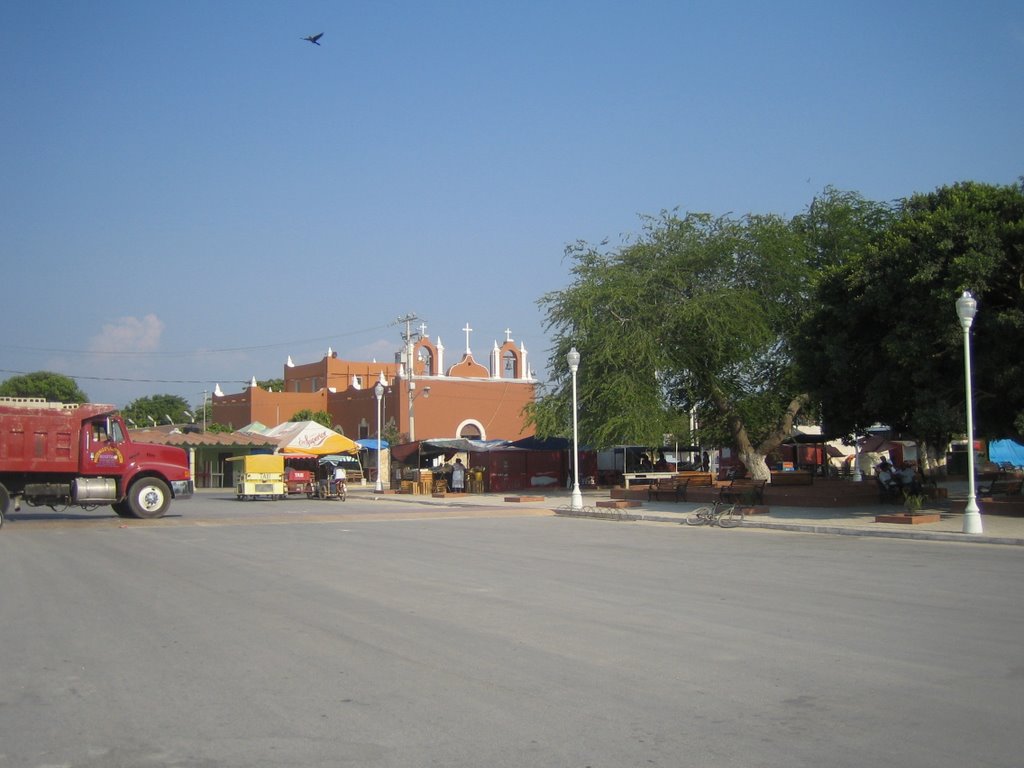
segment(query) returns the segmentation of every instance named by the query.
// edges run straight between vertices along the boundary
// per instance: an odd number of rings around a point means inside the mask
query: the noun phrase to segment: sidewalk
[[[968,543],[1003,544],[1024,546],[1024,517],[986,514],[983,500],[978,503],[981,508],[983,534],[963,534],[963,514],[949,512],[950,501],[966,499],[966,483],[949,483],[949,501],[926,506],[922,511],[941,514],[940,522],[913,525],[875,522],[876,515],[898,512],[898,508],[879,504],[856,507],[827,508],[815,507],[770,507],[770,513],[745,518],[743,526],[749,528],[846,535],[870,536]],[[607,490],[583,492],[583,511],[570,510],[570,492],[545,490],[540,492],[511,492],[507,494],[448,494],[440,498],[428,496],[388,494],[376,497],[383,501],[447,507],[471,506],[475,507],[538,508],[552,510],[555,514],[613,520],[682,523],[687,514],[700,505],[693,503],[660,501],[642,502],[641,506],[624,508],[597,507],[597,502],[610,501]],[[350,497],[374,497],[373,488],[350,487]],[[525,501],[505,501],[506,498],[540,499]]]

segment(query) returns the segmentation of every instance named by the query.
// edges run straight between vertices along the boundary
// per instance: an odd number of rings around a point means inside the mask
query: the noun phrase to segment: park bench
[[[685,502],[688,491],[695,488],[706,487],[713,487],[714,481],[710,472],[695,472],[693,473],[684,475],[687,481],[682,493],[682,498]]]
[[[879,495],[879,503],[896,503],[903,500],[903,490],[897,483],[893,482],[887,485],[876,475],[875,480],[876,485]]]
[[[995,479],[986,487],[978,487],[978,494],[984,496],[1007,495],[1021,495],[1024,487],[1024,478]]]
[[[651,484],[648,488],[648,501],[660,499],[665,496],[670,496],[673,501],[686,501],[688,489],[702,487],[712,487],[714,483],[710,473],[698,472],[688,472],[675,475],[670,478],[662,478]]]
[[[766,481],[747,478],[734,478],[729,484],[721,488],[720,497],[722,501],[730,503],[763,504],[763,497]]]
[[[678,476],[666,478],[660,478],[656,480],[648,486],[648,501],[660,500],[664,497],[670,497],[670,499],[677,502],[685,498],[685,492],[688,481],[686,477]]]

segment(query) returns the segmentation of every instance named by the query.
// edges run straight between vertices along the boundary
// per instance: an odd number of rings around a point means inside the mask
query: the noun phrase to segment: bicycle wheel
[[[712,519],[713,513],[713,509],[709,507],[699,507],[691,512],[684,520],[687,525],[695,526],[708,524]]]
[[[731,506],[723,511],[718,520],[718,526],[725,528],[732,528],[741,525],[744,516],[741,509],[736,506]]]

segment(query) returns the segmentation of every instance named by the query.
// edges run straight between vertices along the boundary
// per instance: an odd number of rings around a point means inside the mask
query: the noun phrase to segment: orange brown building
[[[432,341],[422,325],[418,334],[406,328],[403,348],[396,353],[394,363],[346,361],[330,351],[320,361],[293,366],[290,359],[284,368],[284,390],[276,393],[253,385],[238,394],[213,393],[212,420],[237,429],[257,421],[271,427],[289,420],[294,413],[305,409],[328,412],[336,429],[352,439],[369,438],[377,435],[377,400],[374,389],[377,382],[382,382],[381,424],[384,429],[391,422],[406,441],[459,437],[487,440],[515,440],[526,436],[524,407],[534,401],[536,382],[528,363],[528,354],[524,344],[514,342],[508,329],[503,343],[494,342],[483,363],[474,358],[470,345],[471,328],[466,324],[466,348],[449,364],[442,340]]]

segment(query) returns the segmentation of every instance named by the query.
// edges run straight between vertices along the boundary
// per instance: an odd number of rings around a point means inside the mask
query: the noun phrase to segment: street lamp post
[[[956,310],[963,330],[964,344],[967,436],[968,446],[968,497],[963,520],[963,534],[981,534],[983,530],[982,520],[976,497],[974,459],[973,419],[970,344],[970,329],[977,311],[977,303],[969,291],[965,291],[956,301]]]
[[[574,346],[566,357],[572,376],[573,416],[573,442],[574,474],[574,483],[571,498],[571,509],[580,511],[583,507],[582,496],[579,483],[579,462],[578,429],[577,384],[577,373],[580,361],[580,355]]]
[[[383,489],[381,473],[381,406],[384,389],[382,384],[379,380],[374,387],[374,393],[376,398],[377,412],[377,443],[376,462],[377,466],[375,492],[382,493]]]

